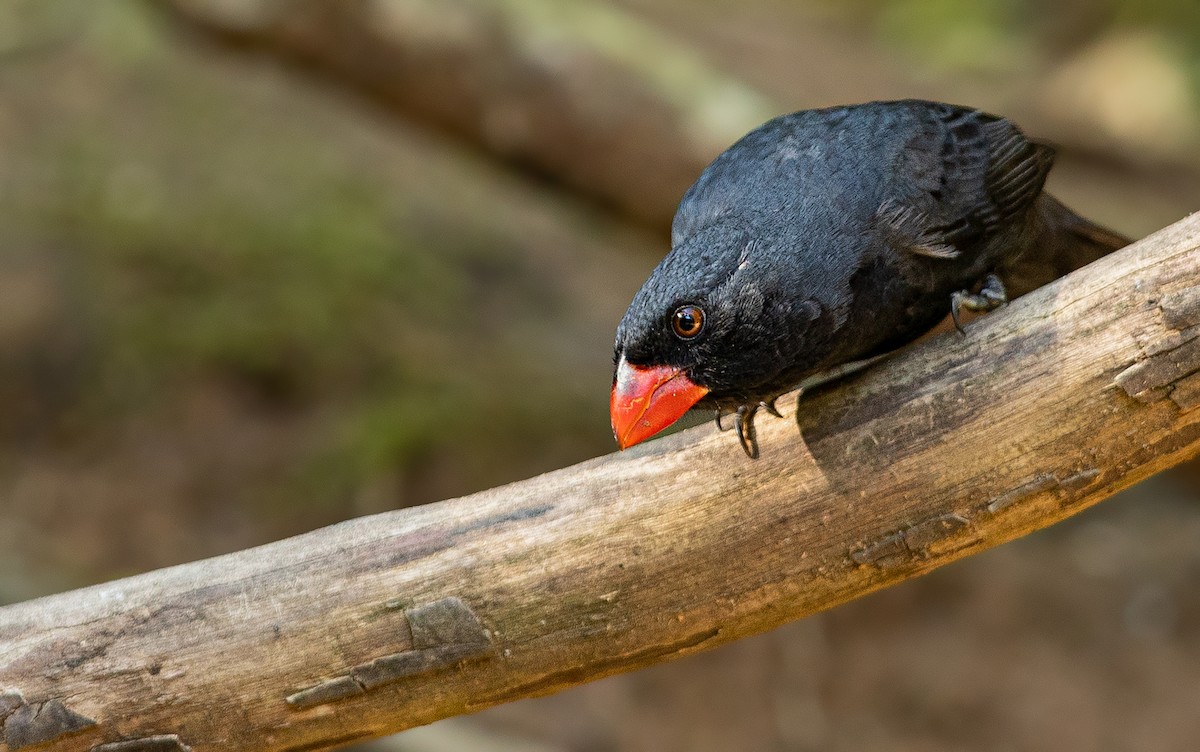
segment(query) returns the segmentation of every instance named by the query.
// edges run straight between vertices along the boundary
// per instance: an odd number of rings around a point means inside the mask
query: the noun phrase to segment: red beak
[[[708,393],[708,388],[696,385],[678,369],[666,366],[651,366],[647,367],[631,365],[622,357],[618,364],[610,400],[610,413],[614,435],[622,451],[654,435],[672,424]]]

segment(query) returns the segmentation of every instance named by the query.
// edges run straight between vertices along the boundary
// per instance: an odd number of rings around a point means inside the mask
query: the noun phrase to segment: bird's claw
[[[978,312],[990,312],[1004,305],[1008,302],[1007,294],[1002,281],[995,273],[987,274],[983,285],[978,293],[972,293],[968,290],[960,290],[951,294],[951,316],[956,329],[962,334],[966,334],[960,320],[960,313],[962,309]]]
[[[777,398],[778,397],[768,400],[759,402],[758,406],[765,410],[774,417],[782,418],[784,416],[779,411],[775,403]]]
[[[736,410],[737,419],[735,424],[739,441],[746,455],[751,459],[757,459],[759,452],[756,440],[756,433],[753,421],[758,408],[757,405],[743,405]]]
[[[755,416],[760,408],[776,417],[784,417],[775,404],[778,397],[774,397],[768,400],[763,400],[753,404],[745,404],[738,407],[733,413],[735,420],[732,426],[724,425],[722,419],[724,415],[720,408],[717,409],[715,418],[718,429],[724,431],[732,427],[736,429],[739,442],[747,456],[753,459],[757,459],[759,454],[754,423]]]

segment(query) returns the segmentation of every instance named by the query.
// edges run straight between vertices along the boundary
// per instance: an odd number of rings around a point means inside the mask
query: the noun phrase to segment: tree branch
[[[669,227],[680,197],[714,156],[752,127],[780,111],[765,96],[707,64],[701,55],[639,17],[598,0],[494,0],[484,3],[461,0],[412,0],[391,3],[245,0],[235,4],[205,0],[154,0],[180,27],[229,49],[264,53],[335,82],[408,119],[447,133],[508,163],[561,185],[630,217],[661,227]]]
[[[789,403],[796,419],[760,418],[761,460],[746,460],[734,439],[707,426],[560,471],[468,497],[356,520],[258,548],[0,609],[0,707],[5,749],[129,751],[168,750],[313,750],[380,735],[708,649],[844,602],[1051,524],[1200,450],[1200,215],[1196,215],[973,323],[964,337],[949,333],[907,349],[856,378]]]

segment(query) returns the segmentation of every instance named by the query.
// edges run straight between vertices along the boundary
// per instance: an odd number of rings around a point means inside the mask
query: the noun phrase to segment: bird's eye
[[[684,305],[676,309],[672,317],[672,327],[675,334],[682,339],[691,339],[700,334],[704,325],[704,313],[700,308],[694,305]]]

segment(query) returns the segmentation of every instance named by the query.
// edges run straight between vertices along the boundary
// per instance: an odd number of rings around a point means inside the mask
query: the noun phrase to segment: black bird
[[[957,326],[960,309],[990,310],[1130,242],[1126,238],[1077,216],[1042,189],[1055,154],[1050,146],[1029,139],[1009,120],[977,110],[938,102],[904,100],[804,111],[778,117],[755,129],[714,160],[685,195],[674,218],[671,249],[633,299],[617,330],[610,408],[614,433],[622,450],[653,435],[696,406],[737,415],[738,436],[748,455],[757,456],[752,420],[759,406],[774,412],[774,399],[807,377],[895,349],[931,329],[950,311]]]

